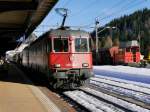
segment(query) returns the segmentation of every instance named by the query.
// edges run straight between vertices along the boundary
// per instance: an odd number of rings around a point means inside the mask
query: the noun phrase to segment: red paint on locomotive
[[[75,82],[76,83],[81,84],[81,81],[84,81],[90,77],[93,76],[92,69],[92,53],[90,52],[89,45],[89,39],[90,37],[88,33],[84,31],[76,30],[53,30],[49,32],[48,32],[40,37],[27,48],[23,51],[23,65],[30,68],[43,73],[46,74],[50,81],[53,82],[53,85],[60,84],[59,82],[62,81],[69,83]],[[61,85],[56,85],[59,86]]]
[[[55,66],[56,65],[60,64],[58,65],[60,65],[60,69],[65,69],[74,68],[79,69],[86,68],[82,65],[86,63],[87,65],[88,63],[88,67],[86,67],[92,69],[92,54],[90,53],[51,53],[49,57],[50,61],[49,59],[49,64],[50,68],[55,69],[56,69]]]

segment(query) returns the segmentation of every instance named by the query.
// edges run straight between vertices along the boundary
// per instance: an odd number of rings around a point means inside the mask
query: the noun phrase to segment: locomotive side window
[[[54,48],[55,52],[68,52],[68,39],[66,38],[54,38]]]
[[[76,38],[75,41],[75,51],[78,52],[88,52],[88,47],[87,38]]]

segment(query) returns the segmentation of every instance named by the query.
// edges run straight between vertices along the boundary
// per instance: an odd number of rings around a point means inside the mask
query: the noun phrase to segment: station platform
[[[24,76],[23,72],[19,69],[13,64],[9,64],[7,67],[8,71],[2,72],[0,70],[0,112],[60,112],[59,108],[52,102],[46,98],[38,88],[31,84],[31,82]]]

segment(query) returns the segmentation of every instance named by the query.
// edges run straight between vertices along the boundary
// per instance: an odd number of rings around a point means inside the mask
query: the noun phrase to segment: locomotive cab
[[[90,37],[88,33],[82,31],[68,30],[57,30],[53,32],[52,32],[50,37],[52,44],[51,43],[52,50],[49,55],[49,66],[51,73],[53,77],[52,80],[56,79],[57,85],[58,86],[61,84],[67,83],[67,84],[69,83],[79,84],[79,85],[92,76],[93,76],[92,69],[92,53],[90,52],[89,45],[89,39]]]

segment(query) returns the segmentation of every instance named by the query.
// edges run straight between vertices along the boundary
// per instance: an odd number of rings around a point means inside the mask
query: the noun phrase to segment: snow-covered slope
[[[94,66],[94,72],[96,75],[103,76],[111,77],[116,78],[127,80],[131,81],[144,83],[149,84],[150,84],[150,69],[144,68],[138,68],[126,66]]]

